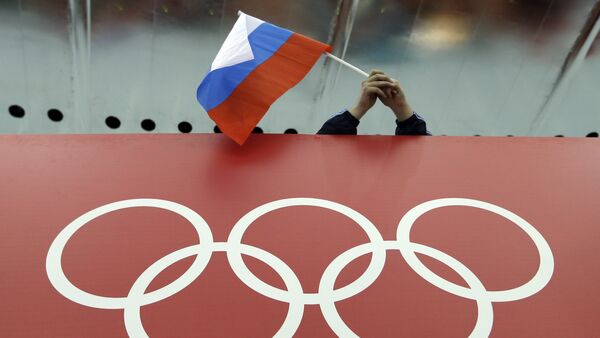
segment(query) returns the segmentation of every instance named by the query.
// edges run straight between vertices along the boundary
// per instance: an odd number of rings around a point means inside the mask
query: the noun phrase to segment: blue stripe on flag
[[[263,23],[250,34],[248,39],[250,43],[255,59],[231,66],[215,70],[208,73],[198,88],[197,93],[197,99],[207,112],[216,107],[226,100],[240,83],[255,69],[261,64],[271,57],[289,38],[294,32],[267,23]]]

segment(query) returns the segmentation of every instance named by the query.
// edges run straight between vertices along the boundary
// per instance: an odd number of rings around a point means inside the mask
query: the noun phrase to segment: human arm
[[[325,122],[317,134],[357,135],[357,127],[359,124],[361,119],[375,103],[379,95],[386,95],[383,90],[385,87],[385,82],[377,81],[376,74],[372,72],[370,77],[366,81],[362,82],[360,94],[356,104],[351,108],[341,113],[334,116]]]
[[[336,135],[357,135],[357,127],[360,121],[354,117],[349,111],[345,111],[341,113],[334,116],[325,122],[317,134]]]
[[[386,74],[379,70],[373,70],[367,80],[362,82],[361,91],[357,102],[352,108],[329,119],[321,128],[317,134],[332,134],[357,135],[357,128],[361,118],[371,109],[379,98],[383,104],[389,107],[396,117],[396,135],[429,135],[425,122],[421,117],[414,113],[407,101],[398,81],[390,78]]]
[[[387,95],[379,98],[383,104],[390,108],[396,117],[396,124],[395,135],[431,135],[427,129],[426,122],[422,117],[415,113],[408,102],[404,93],[398,81],[388,77],[383,71],[375,70],[371,73],[376,75],[377,80],[387,83],[385,90]]]
[[[427,129],[426,122],[422,117],[415,113],[413,113],[408,119],[401,121],[396,120],[396,124],[395,135],[403,135],[407,136],[412,135],[431,135]]]

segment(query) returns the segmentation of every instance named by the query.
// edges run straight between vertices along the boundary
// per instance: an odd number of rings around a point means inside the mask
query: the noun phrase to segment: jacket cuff
[[[407,119],[403,121],[399,121],[396,119],[395,121],[397,126],[401,128],[412,125],[418,121],[423,119],[413,112],[413,114]]]
[[[355,117],[347,110],[339,116],[345,121],[354,127],[358,127],[360,121]]]

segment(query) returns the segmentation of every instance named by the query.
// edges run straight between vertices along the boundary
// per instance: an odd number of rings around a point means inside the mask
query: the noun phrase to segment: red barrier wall
[[[2,273],[0,284],[2,335],[12,337],[114,337],[143,334],[153,337],[212,337],[292,335],[310,337],[352,333],[364,337],[430,336],[463,337],[472,334],[497,337],[580,337],[597,335],[600,228],[599,224],[600,154],[598,140],[582,139],[327,136],[255,135],[241,148],[221,135],[0,136],[0,258]]]

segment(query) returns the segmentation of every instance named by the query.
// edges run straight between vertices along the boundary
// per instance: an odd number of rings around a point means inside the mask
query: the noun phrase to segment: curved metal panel
[[[596,79],[600,77],[599,53],[591,46],[598,33],[593,28],[598,21],[598,2],[594,0],[559,1],[555,0],[506,1],[502,0],[319,0],[301,1],[237,0],[145,0],[113,1],[71,0],[5,0],[0,4],[0,133],[69,133],[145,132],[140,123],[148,118],[154,122],[154,132],[178,132],[180,122],[189,122],[193,132],[212,132],[213,124],[196,101],[194,93],[240,10],[333,45],[336,53],[363,69],[379,68],[400,79],[415,110],[425,116],[434,134],[465,135],[543,135],[562,134],[575,136],[600,129]],[[290,127],[304,133],[314,133],[328,116],[353,104],[363,78],[351,71],[323,58],[303,82],[275,103],[260,125],[266,132],[279,133]],[[381,104],[361,122],[360,133],[393,134],[393,117]],[[7,113],[11,105],[24,107],[24,118],[16,118]],[[51,121],[47,115],[49,109],[58,109],[65,117],[59,122]],[[119,119],[119,128],[111,129],[105,122],[109,115]],[[567,108],[572,114],[562,113]]]

